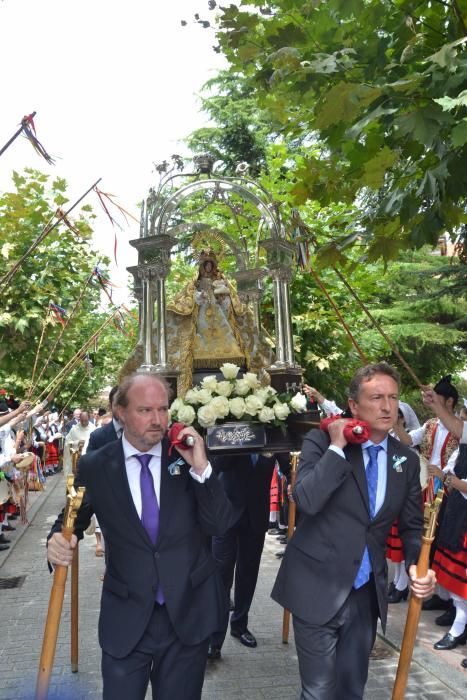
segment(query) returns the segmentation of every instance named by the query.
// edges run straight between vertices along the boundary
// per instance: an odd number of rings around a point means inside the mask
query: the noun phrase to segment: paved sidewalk
[[[64,480],[61,476],[48,482],[48,489],[36,502],[36,512],[29,525],[0,568],[0,578],[26,576],[20,588],[0,591],[0,700],[32,700],[51,584],[45,561],[44,543],[49,529],[64,501]],[[263,557],[259,583],[249,626],[258,639],[258,649],[248,650],[230,636],[226,640],[222,660],[208,665],[202,700],[234,700],[297,699],[299,694],[297,662],[293,638],[287,646],[281,643],[282,612],[269,596],[279,563],[274,554],[281,548],[276,539],[268,536]],[[101,697],[100,654],[97,639],[97,625],[103,561],[94,556],[95,537],[86,537],[80,546],[80,650],[79,673],[71,674],[69,663],[69,591],[66,595],[49,698],[53,700],[97,700]],[[441,658],[430,647],[433,630],[428,617],[422,621],[421,642],[416,651],[407,697],[419,700],[456,700],[467,697],[467,674],[459,667],[462,651],[444,652]],[[371,664],[365,700],[389,700],[398,659],[396,650],[379,638]],[[406,604],[391,607],[388,637],[393,645],[398,641]],[[440,636],[436,627],[435,638]]]

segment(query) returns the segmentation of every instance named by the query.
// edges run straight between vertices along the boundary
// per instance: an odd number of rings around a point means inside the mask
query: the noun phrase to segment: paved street
[[[0,557],[0,579],[19,576],[26,576],[21,586],[11,590],[0,590],[0,700],[32,700],[51,583],[45,561],[44,545],[47,532],[64,501],[64,480],[60,475],[48,480],[46,493],[32,496],[31,525],[21,533],[21,525],[11,538],[18,540],[15,546]],[[268,596],[279,564],[275,554],[280,548],[275,538],[268,536],[263,558],[259,584],[249,626],[258,639],[258,648],[250,651],[229,636],[223,651],[223,658],[208,667],[202,700],[234,700],[297,699],[299,692],[297,662],[293,640],[287,645],[281,644],[282,612]],[[79,673],[71,674],[69,664],[69,593],[66,597],[50,694],[54,700],[96,700],[101,697],[100,656],[96,633],[101,583],[100,578],[104,568],[103,560],[94,556],[94,537],[86,537],[80,548],[80,652]],[[445,631],[432,625],[433,613],[423,613],[419,642],[406,697],[421,700],[454,700],[467,697],[467,674],[460,667],[461,658],[467,654],[466,647],[450,652],[433,652],[432,645]],[[391,607],[388,635],[389,644],[379,636],[372,661],[365,700],[384,700],[390,698],[398,657],[395,648],[399,645],[407,607],[406,603]]]

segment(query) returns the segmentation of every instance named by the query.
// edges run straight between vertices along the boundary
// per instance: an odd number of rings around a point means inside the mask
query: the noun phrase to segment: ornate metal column
[[[154,305],[152,268],[149,266],[139,266],[138,274],[142,282],[142,329],[144,356],[144,363],[138,368],[137,372],[155,372],[153,338],[153,327]]]
[[[294,357],[293,340],[291,317],[289,284],[293,276],[293,265],[295,246],[284,239],[273,238],[261,241],[261,245],[267,250],[268,268],[273,281],[273,289],[276,331],[276,361],[270,369],[297,368]]]
[[[142,329],[141,336],[144,352],[144,362],[138,371],[160,373],[166,376],[176,376],[176,370],[168,366],[167,357],[166,308],[165,282],[170,270],[170,251],[176,242],[175,238],[165,234],[152,236],[146,235],[129,242],[138,250],[139,258],[136,276],[133,268],[128,268],[131,273],[142,281],[142,314],[140,325]],[[154,348],[153,332],[154,320],[154,303],[156,307],[156,328],[157,348]],[[145,222],[142,226],[143,232],[147,231],[147,209],[144,215]]]

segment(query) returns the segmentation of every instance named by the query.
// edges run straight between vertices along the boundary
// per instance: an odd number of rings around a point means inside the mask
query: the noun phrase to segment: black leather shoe
[[[8,544],[12,541],[11,540],[7,538],[2,534],[0,534],[0,544]]]
[[[439,626],[446,626],[451,627],[454,621],[456,614],[456,607],[452,606],[435,619],[435,624]]]
[[[391,595],[395,589],[395,585],[394,582],[391,582],[388,587],[387,592],[387,596]]]
[[[267,534],[272,535],[277,535],[281,534],[281,530],[278,528],[272,528],[268,530]]]
[[[451,650],[455,648],[460,645],[465,645],[466,641],[466,633],[464,630],[464,633],[456,637],[448,633],[438,642],[434,644],[434,649],[439,650]]]
[[[210,644],[208,648],[208,652],[207,656],[209,660],[219,660],[221,657],[221,650],[219,647]]]
[[[387,596],[387,602],[390,604],[394,604],[399,603],[403,600],[407,600],[409,590],[407,586],[405,589],[401,591],[396,588],[395,587],[393,592]]]
[[[243,631],[245,632],[240,632],[231,628],[231,635],[239,640],[245,647],[253,648],[257,646],[257,642],[255,636],[248,630]]]
[[[6,550],[10,548],[8,544],[1,544],[0,542],[0,551],[2,551]]]
[[[2,531],[14,531],[17,529],[9,524],[7,525],[2,525]]]
[[[461,665],[462,667],[467,669],[467,658],[465,658],[461,661]]]
[[[449,608],[451,604],[449,600],[444,600],[440,598],[436,593],[430,599],[423,602],[422,605],[422,610],[445,610]]]

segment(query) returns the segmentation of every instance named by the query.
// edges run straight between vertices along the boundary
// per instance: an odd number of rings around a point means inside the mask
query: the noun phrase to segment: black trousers
[[[231,628],[241,633],[247,629],[249,612],[256,587],[262,552],[264,546],[265,532],[253,532],[249,522],[248,515],[245,511],[238,521],[222,536],[212,538],[212,553],[218,564],[222,579],[227,592],[230,593],[235,577],[234,608],[230,620]],[[226,618],[226,627],[211,637],[211,644],[221,648],[227,632],[228,621]]]
[[[183,645],[177,637],[170,621],[165,605],[161,606],[156,603],[148,626],[142,638],[135,649],[125,658],[119,660],[102,651],[103,700],[144,700],[149,682],[151,681],[153,700],[200,700],[201,696],[208,649],[208,640],[193,646]]]
[[[368,673],[369,659],[376,635],[378,608],[374,581],[371,581],[357,590],[353,589],[341,609],[325,626],[313,625],[294,616],[293,621],[295,638],[302,688],[300,700],[362,700]]]

